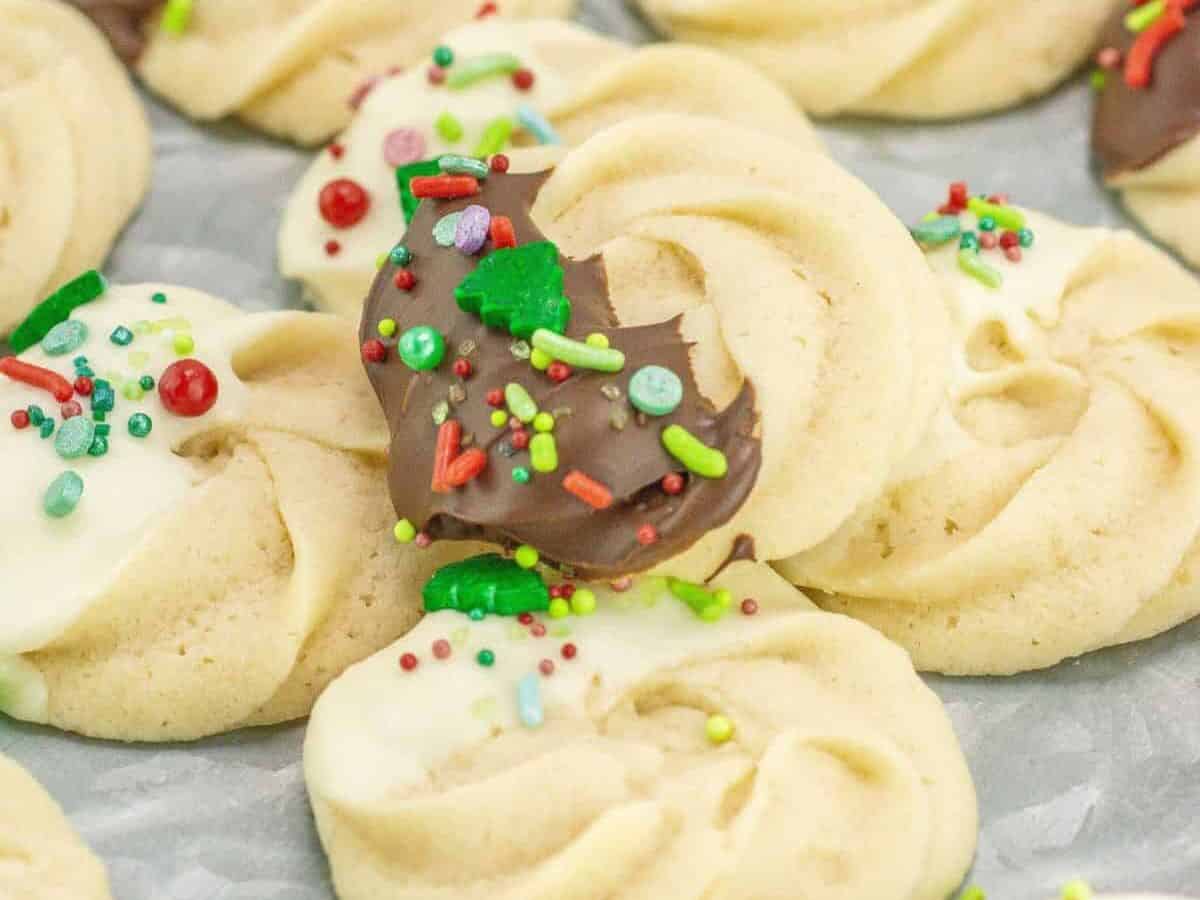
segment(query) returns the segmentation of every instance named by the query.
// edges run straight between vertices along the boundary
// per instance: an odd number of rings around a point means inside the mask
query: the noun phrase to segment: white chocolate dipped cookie
[[[103,866],[79,839],[59,807],[33,778],[14,762],[0,754],[0,858],[0,896],[12,900],[111,900],[106,873]]]
[[[1129,233],[1076,227],[1027,210],[966,197],[966,187],[957,185],[942,215],[913,228],[929,248],[929,261],[954,298],[957,335],[951,387],[928,439],[880,499],[864,508],[827,543],[780,565],[782,572],[797,583],[827,592],[816,602],[870,622],[910,651],[918,668],[956,674],[1005,674],[1044,667],[1088,651],[1157,634],[1200,612],[1196,583],[1200,570],[1200,405],[1200,285],[1167,256]]]
[[[41,0],[0,0],[0,185],[0,337],[6,335],[42,299],[67,278],[103,262],[121,229],[140,203],[148,185],[151,162],[150,134],[144,113],[126,72],[91,22],[64,3]]]
[[[343,668],[394,640],[417,621],[419,609],[397,601],[396,586],[419,579],[450,557],[447,550],[395,549],[383,480],[386,432],[358,360],[352,329],[335,317],[289,312],[250,315],[206,294],[171,286],[108,287],[90,272],[60,291],[13,335],[23,353],[0,361],[0,457],[5,460],[0,491],[0,712],[92,736],[129,740],[178,740],[303,716],[322,687]]]
[[[547,139],[574,146],[609,125],[632,116],[659,112],[700,113],[756,128],[788,140],[805,150],[817,148],[816,137],[804,116],[778,87],[744,63],[705,49],[672,44],[633,49],[567,23],[551,21],[516,22],[490,19],[449,32],[441,42],[455,54],[445,82],[431,83],[422,68],[381,81],[364,100],[349,128],[319,157],[293,191],[279,233],[279,263],[283,275],[301,280],[321,308],[357,319],[380,255],[394,244],[407,226],[397,197],[396,167],[445,154],[485,156]],[[321,201],[340,186],[355,193],[361,205],[348,209]],[[553,131],[537,131],[521,124],[531,111]],[[485,75],[460,85],[475,70]],[[509,77],[516,66],[526,76]]]
[[[976,798],[947,716],[900,649],[848,618],[821,614],[765,566],[741,561],[716,581],[737,601],[722,621],[702,622],[656,578],[644,578],[624,594],[580,585],[570,600],[577,614],[469,617],[450,610],[432,612],[402,641],[350,670],[326,690],[313,712],[304,753],[308,789],[340,899],[538,898],[751,898],[804,896],[808,900],[944,900],[970,865],[976,835]]]
[[[864,114],[909,119],[940,119],[983,113],[1005,108],[1046,92],[1082,64],[1094,45],[1105,19],[1121,0],[1087,0],[1050,4],[1029,0],[987,5],[965,0],[789,0],[637,0],[637,4],[661,31],[677,40],[710,45],[756,64],[786,87],[805,110],[815,115]]]

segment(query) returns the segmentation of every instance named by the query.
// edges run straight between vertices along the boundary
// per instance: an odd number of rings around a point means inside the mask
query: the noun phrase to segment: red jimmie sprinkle
[[[416,279],[413,273],[408,269],[402,268],[397,271],[394,276],[393,281],[396,288],[403,291],[410,291],[415,287]]]
[[[482,19],[495,14],[498,12],[498,5],[494,2],[485,2],[480,6],[475,15],[475,19]]]
[[[494,249],[511,248],[517,245],[514,227],[509,217],[496,215],[492,217],[489,227],[489,236]]]
[[[562,485],[564,489],[594,509],[601,510],[609,508],[613,502],[613,495],[609,488],[584,473],[577,470],[572,470],[563,478]]]
[[[449,493],[449,486],[446,479],[447,470],[452,462],[459,454],[462,432],[462,426],[457,420],[451,419],[443,423],[439,428],[435,449],[434,466],[431,484],[431,491],[438,493]]]
[[[72,385],[64,378],[53,371],[20,361],[15,357],[0,358],[0,373],[14,380],[51,393],[60,404],[72,398],[73,392]]]
[[[387,357],[387,349],[383,342],[377,339],[371,339],[364,342],[361,349],[362,357],[365,362],[372,363],[381,363],[385,361]]]
[[[420,176],[412,178],[410,182],[410,189],[415,198],[449,199],[473,196],[479,193],[479,184],[476,178],[471,176],[453,175],[443,175],[439,176]]]
[[[1181,31],[1187,25],[1181,3],[1170,3],[1163,13],[1155,21],[1139,34],[1129,51],[1125,61],[1124,78],[1129,86],[1136,89],[1149,87],[1151,81],[1154,62],[1158,54],[1168,41]]]
[[[486,469],[488,462],[487,454],[479,448],[473,448],[463,452],[453,460],[445,470],[444,481],[450,487],[455,488],[463,486],[478,476]]]

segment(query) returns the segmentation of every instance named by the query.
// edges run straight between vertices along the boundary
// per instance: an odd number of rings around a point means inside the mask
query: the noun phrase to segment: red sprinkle
[[[523,424],[520,419],[515,416],[510,416],[508,423],[509,430],[516,431],[522,430]]]
[[[524,450],[528,448],[530,441],[530,437],[528,433],[525,429],[520,429],[513,432],[510,437],[510,442],[516,450]]]
[[[418,659],[413,653],[404,653],[400,658],[400,665],[403,670],[411,672],[417,668],[418,664]]]
[[[433,642],[432,647],[432,652],[435,658],[441,660],[449,658],[452,654],[452,650],[450,642],[444,639],[438,639]]]
[[[664,476],[661,481],[661,487],[664,493],[673,496],[681,494],[685,487],[685,480],[681,474],[672,472]]]
[[[453,460],[445,470],[445,484],[453,488],[461,487],[478,476],[486,469],[488,462],[487,454],[479,448],[472,448],[463,452]]]
[[[995,249],[998,243],[998,236],[993,232],[981,232],[979,235],[979,241],[981,249]]]
[[[60,404],[72,398],[73,392],[72,386],[65,378],[50,370],[20,361],[15,357],[0,358],[0,373],[14,380],[50,392]]]
[[[65,420],[82,415],[82,408],[80,404],[74,400],[70,400],[63,404],[60,409],[63,420]]]
[[[1115,47],[1106,47],[1097,52],[1096,58],[1096,62],[1100,67],[1111,70],[1117,69],[1121,62],[1121,51]]]
[[[636,538],[639,544],[646,546],[652,545],[658,541],[659,537],[657,530],[653,525],[647,523],[639,527],[637,531]]]
[[[545,625],[539,622],[536,622],[530,626],[530,633],[535,637],[544,637],[546,633],[546,629]]]
[[[1007,205],[1009,202],[1009,196],[1004,193],[996,193],[998,194],[993,194],[988,197],[988,202],[997,205]]]
[[[507,172],[509,168],[510,162],[509,158],[503,154],[496,154],[491,157],[490,163],[490,167],[493,172],[502,174]]]
[[[1158,54],[1166,44],[1186,26],[1186,19],[1179,3],[1169,3],[1166,9],[1155,21],[1139,34],[1127,55],[1125,62],[1124,79],[1129,86],[1136,89],[1148,87],[1151,81],[1154,63]]]
[[[446,76],[445,70],[435,65],[431,65],[426,72],[427,79],[430,84],[437,85],[444,83]]]
[[[327,255],[332,256],[337,255],[341,249],[341,244],[336,240],[332,239],[325,242],[324,249]]]
[[[743,614],[748,616],[756,614],[759,608],[758,603],[753,598],[745,598],[741,604],[741,610]]]
[[[370,206],[370,196],[363,187],[351,179],[341,178],[330,182],[323,187],[319,195],[318,204],[321,216],[333,227],[341,229],[352,227],[361,221],[366,215]]]
[[[438,493],[449,493],[449,486],[446,479],[448,469],[453,460],[458,456],[461,444],[462,428],[461,423],[453,419],[448,419],[439,428],[435,449],[434,467],[431,483],[431,491]]]
[[[1011,247],[1015,247],[1019,245],[1019,236],[1016,231],[1006,230],[999,236],[999,247],[1006,249]]]
[[[554,361],[546,370],[548,376],[553,381],[557,383],[562,383],[569,379],[573,373],[569,365],[560,361]]]
[[[416,283],[416,279],[413,273],[409,269],[403,268],[396,271],[393,281],[396,288],[403,291],[411,291]]]
[[[343,157],[345,150],[344,146],[340,143],[334,142],[329,145],[328,148],[330,155],[335,159],[339,160]]]
[[[455,360],[452,368],[454,375],[463,380],[469,379],[473,371],[472,365],[468,359],[461,357]]]
[[[494,2],[485,2],[480,6],[475,15],[475,19],[483,19],[498,12],[498,5]]]
[[[369,339],[362,344],[361,351],[363,360],[368,363],[381,363],[386,360],[388,353],[387,348],[380,339]]]
[[[549,594],[552,599],[557,599],[564,597],[562,592],[563,586],[560,584],[550,586],[549,590]]]
[[[183,359],[171,364],[162,374],[158,382],[158,390],[161,402],[168,411],[182,417],[197,417],[205,414],[212,408],[218,398],[219,386],[216,376],[206,365],[194,359]]]
[[[570,660],[576,658],[578,650],[575,644],[571,643],[565,643],[561,649],[561,654],[564,659]]]
[[[498,388],[487,390],[486,397],[486,403],[490,406],[499,408],[505,406],[505,400],[503,390]]]
[[[570,470],[561,482],[564,489],[594,509],[601,510],[609,508],[613,502],[613,495],[609,488],[579,470]]]
[[[79,376],[74,383],[74,389],[76,393],[82,396],[91,396],[94,386],[92,378],[85,376]]]
[[[564,583],[562,586],[562,597],[569,600],[573,597],[576,591],[576,586],[571,583]]]
[[[518,620],[520,624],[528,626],[535,620],[532,614],[528,612],[524,612],[518,615]],[[551,596],[554,596],[552,588],[551,590]]]
[[[489,229],[489,235],[494,249],[511,248],[517,245],[513,224],[508,217],[498,215],[491,218]]]
[[[966,182],[952,182],[949,188],[949,196],[948,205],[956,210],[960,211],[966,208],[968,200],[968,191]]]
[[[1020,262],[1022,258],[1022,249],[1018,246],[1005,248],[1005,255],[1008,260],[1015,263]]]
[[[449,199],[473,196],[479,193],[479,183],[473,176],[457,175],[441,175],[439,176],[420,176],[412,178],[410,182],[410,190],[415,198]]]
[[[359,84],[354,90],[347,101],[350,108],[357,110],[366,98],[378,84],[380,80],[378,76],[371,76]]]
[[[555,669],[555,665],[553,661],[549,659],[542,659],[539,663],[538,668],[542,675],[548,677],[554,674]]]
[[[27,428],[30,424],[30,416],[26,410],[16,410],[10,415],[10,420],[13,427],[19,430]]]
[[[518,90],[527,91],[532,88],[535,80],[534,72],[526,68],[522,68],[515,71],[512,75],[512,83]]]
[[[416,536],[414,540],[416,546],[421,549],[425,549],[432,545],[433,541],[430,535],[425,532],[419,532]]]

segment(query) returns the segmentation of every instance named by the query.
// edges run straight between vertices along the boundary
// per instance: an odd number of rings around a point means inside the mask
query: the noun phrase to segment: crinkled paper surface
[[[1070,878],[1083,877],[1102,890],[1200,890],[1200,621],[1156,639],[1099,653],[1042,673],[1004,679],[929,679],[948,707],[977,782],[983,826],[974,878],[994,900],[1043,900]],[[24,764],[56,795],[87,840],[107,860],[117,900],[330,900],[333,896],[304,793],[300,755],[304,725],[249,731],[188,746],[126,747],[82,740],[0,719],[0,749]],[[257,137],[234,126],[198,127],[151,102],[156,148],[155,183],[146,207],[124,236],[107,268],[114,281],[171,281],[214,292],[252,309],[301,306],[300,291],[280,281],[275,268],[276,227],[289,190],[306,166],[305,153]],[[1078,79],[1046,100],[997,117],[935,126],[852,123],[820,127],[831,153],[870,184],[909,222],[940,202],[947,182],[957,178],[1080,223],[1130,227],[1130,221],[1096,183],[1087,159],[1088,90]],[[646,29],[616,0],[589,0],[585,22],[631,39],[646,38]]]

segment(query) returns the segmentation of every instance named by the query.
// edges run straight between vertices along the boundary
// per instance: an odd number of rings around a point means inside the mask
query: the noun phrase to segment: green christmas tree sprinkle
[[[483,258],[475,270],[466,276],[454,291],[460,309],[479,315],[487,326],[507,329],[514,337],[528,339],[540,328],[559,334],[564,333],[571,314],[570,300],[563,293],[564,275],[556,245],[546,240],[494,251]]]
[[[526,612],[546,611],[549,607],[549,591],[541,578],[535,571],[522,568],[515,561],[490,552],[446,566],[436,572],[422,590],[426,612],[451,609],[466,613],[487,613],[506,616],[514,616]]]

